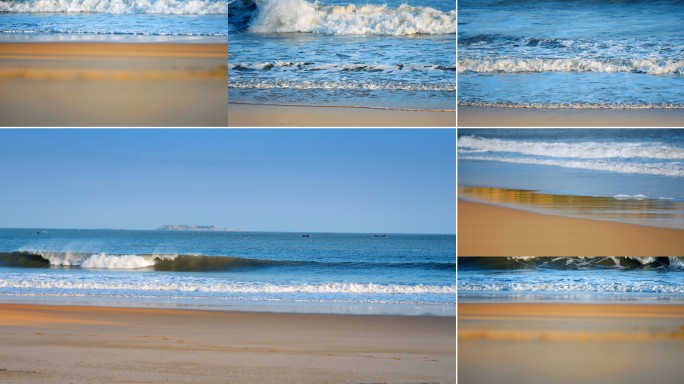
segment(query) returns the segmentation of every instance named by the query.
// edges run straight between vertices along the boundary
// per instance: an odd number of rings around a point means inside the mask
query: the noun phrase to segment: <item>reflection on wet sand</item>
[[[543,193],[530,190],[496,188],[473,186],[460,186],[459,191],[459,198],[542,212],[573,216],[671,228],[684,229],[684,202],[666,199],[654,199],[637,196],[624,196],[608,197],[567,195]]]

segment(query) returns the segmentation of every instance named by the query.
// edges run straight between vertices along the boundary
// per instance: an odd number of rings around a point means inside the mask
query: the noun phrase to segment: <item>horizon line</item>
[[[456,235],[455,231],[452,233],[440,232],[442,233],[428,232],[395,232],[377,231],[371,232],[319,231],[290,231],[278,230],[274,231],[258,230],[242,230],[242,229],[231,231],[220,230],[216,231],[206,230],[172,230],[150,229],[143,229],[137,228],[133,229],[127,228],[68,228],[64,227],[60,228],[40,227],[0,227],[0,230],[12,229],[29,230],[101,230],[124,231],[147,231],[170,232],[202,232],[225,233],[307,233],[330,234],[384,234],[407,235]]]

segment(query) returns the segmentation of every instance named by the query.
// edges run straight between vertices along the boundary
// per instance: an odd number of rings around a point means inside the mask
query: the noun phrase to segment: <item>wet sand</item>
[[[550,215],[467,201],[458,199],[458,256],[684,256],[684,231],[679,230]]]
[[[27,43],[0,43],[0,78],[3,83],[3,91],[0,95],[0,125],[5,126],[226,126],[227,64],[227,44],[167,43],[135,43],[31,42]]]
[[[681,127],[684,123],[684,109],[665,109],[661,108],[647,109],[622,110],[612,109],[561,109],[539,108],[508,108],[486,107],[458,106],[458,127],[498,127],[502,126],[509,127]]]
[[[139,382],[274,383],[331,383],[350,382],[416,383],[420,382],[455,383],[455,317],[441,317],[328,315],[101,307],[0,304],[0,382],[39,383]]]
[[[616,304],[458,304],[458,381],[463,384],[514,383],[575,383],[634,384],[650,382],[680,384],[684,369],[679,361],[684,342],[684,305]]]
[[[228,125],[247,127],[270,126],[305,127],[448,127],[456,127],[456,117],[454,112],[410,111],[360,108],[330,107],[278,106],[228,103]]]

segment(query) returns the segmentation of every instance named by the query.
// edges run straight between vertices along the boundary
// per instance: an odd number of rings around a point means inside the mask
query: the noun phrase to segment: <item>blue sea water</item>
[[[684,303],[684,258],[677,257],[488,257],[458,257],[458,302],[557,302],[610,303],[621,302],[677,304]]]
[[[0,229],[0,301],[69,304],[184,307],[270,311],[454,316],[455,312],[455,237],[451,235],[356,234],[311,233],[306,237],[298,233],[152,231],[41,229]]]
[[[225,0],[123,0],[119,1],[107,0],[82,1],[78,0],[52,1],[28,0],[0,1],[0,41],[177,41],[181,40],[198,41],[226,42],[228,31],[226,23],[228,8]]]
[[[459,129],[458,134],[458,181],[461,197],[482,197],[491,202],[514,205],[518,207],[553,210],[575,216],[583,216],[641,224],[684,229],[684,130],[676,129]],[[472,187],[503,188],[498,191]]]
[[[637,0],[461,0],[459,4],[458,47],[459,105],[522,107],[609,108],[649,108],[653,107],[684,108],[684,30],[681,26],[684,15],[684,2],[676,0],[641,1]]]
[[[448,0],[407,1],[403,0],[325,0],[321,1],[295,0],[235,0],[229,2],[229,102],[245,103],[360,107],[431,110],[455,110],[456,98],[456,17],[455,2]]]

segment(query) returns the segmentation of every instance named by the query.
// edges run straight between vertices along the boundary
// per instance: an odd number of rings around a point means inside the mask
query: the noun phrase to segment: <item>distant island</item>
[[[236,228],[227,228],[223,229],[212,225],[210,226],[186,225],[163,225],[156,230],[165,231],[213,231],[234,232],[238,232],[241,230]]]

